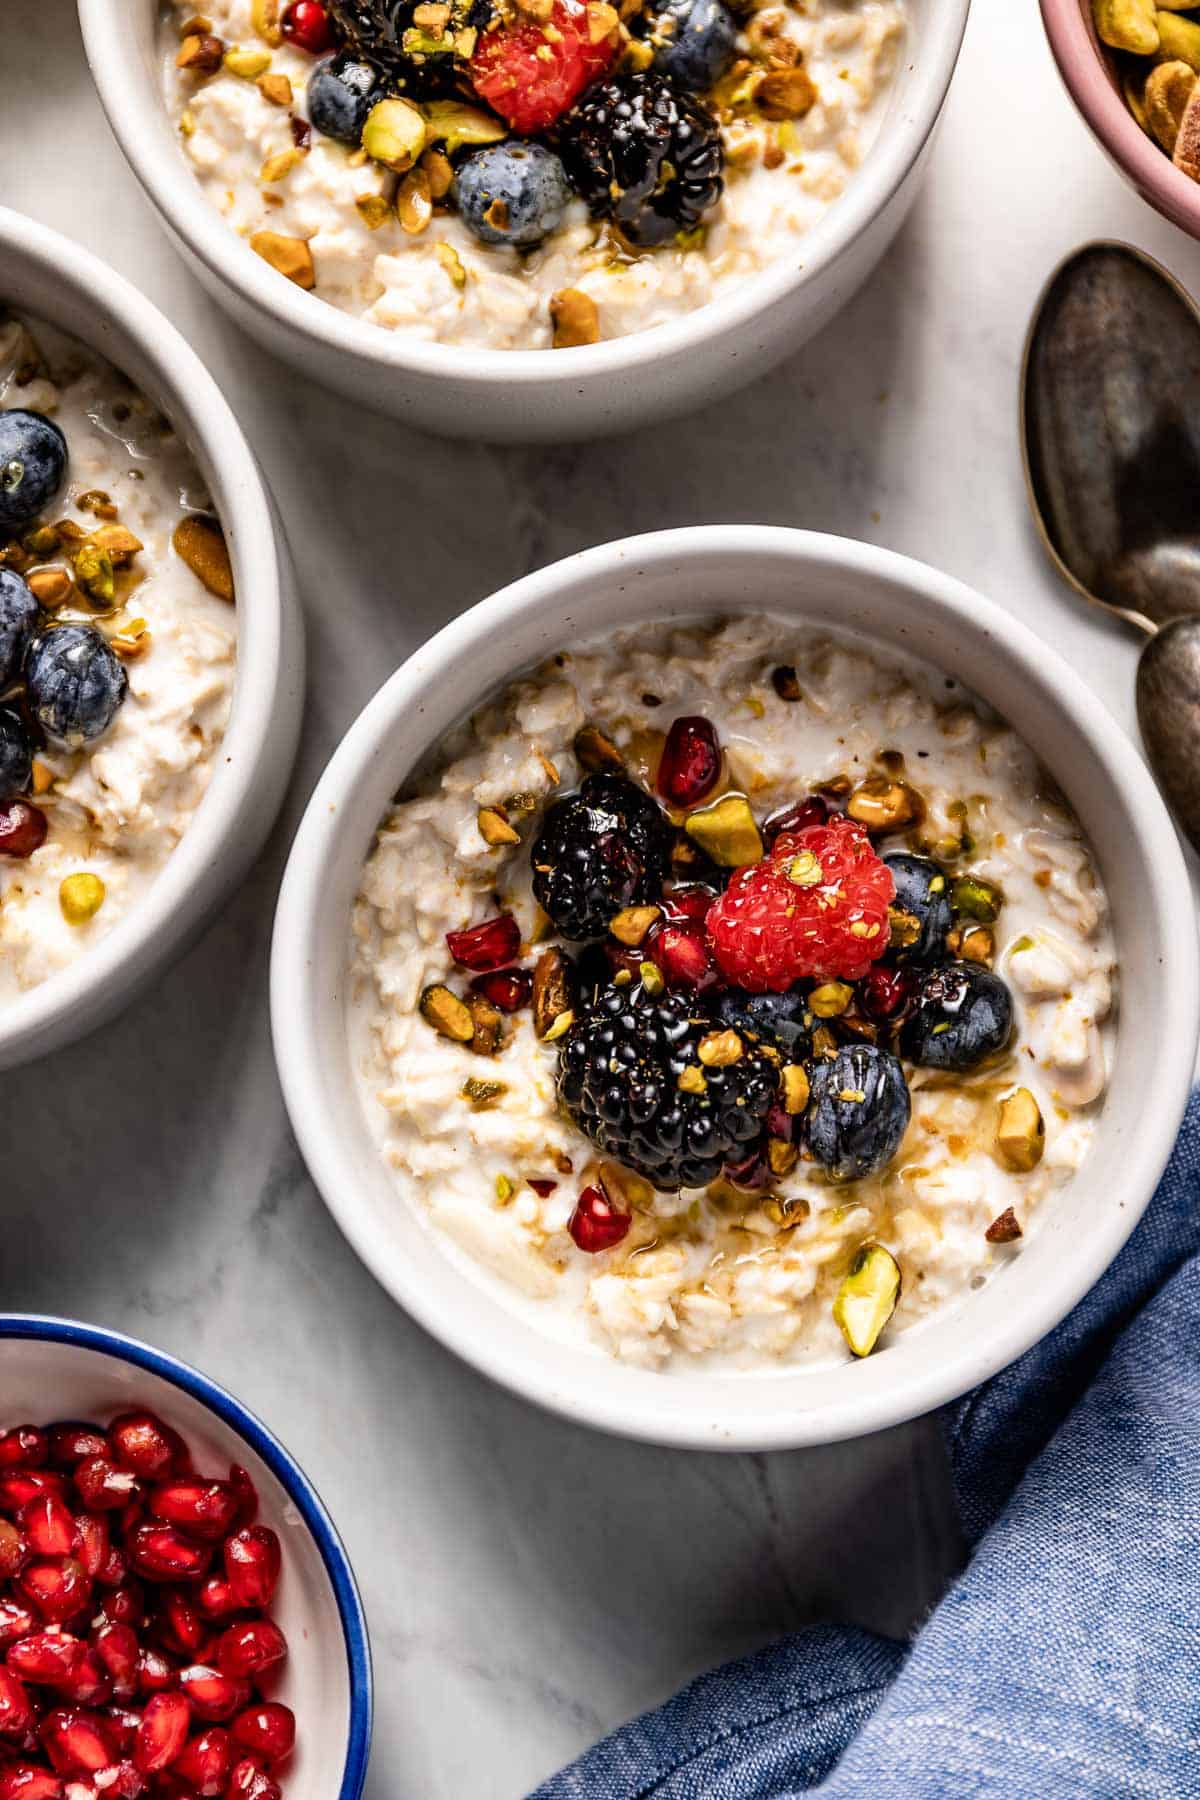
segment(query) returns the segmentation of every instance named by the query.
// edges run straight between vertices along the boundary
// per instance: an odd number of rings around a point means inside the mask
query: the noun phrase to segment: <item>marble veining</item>
[[[113,145],[90,91],[71,0],[5,9],[0,60],[6,202],[77,236],[140,283],[198,346],[242,417],[293,532],[310,633],[311,691],[302,756],[284,819],[250,882],[196,949],[110,1032],[3,1080],[0,1122],[8,1152],[0,1185],[0,1306],[59,1310],[137,1332],[202,1365],[268,1418],[315,1478],[345,1536],[365,1592],[377,1661],[379,1716],[369,1800],[509,1800],[608,1728],[711,1664],[811,1619],[837,1616],[900,1634],[916,1619],[954,1563],[956,1543],[936,1430],[926,1422],[855,1445],[791,1456],[707,1458],[618,1443],[541,1415],[458,1364],[393,1307],[343,1242],[307,1179],[285,1122],[268,1040],[265,967],[272,903],[291,830],[332,745],[387,671],[447,617],[505,581],[580,546],[633,531],[717,518],[810,525],[892,545],[971,580],[1053,639],[1132,731],[1135,643],[1055,586],[1026,523],[1015,435],[1016,372],[1027,314],[1051,265],[1087,236],[1131,237],[1200,290],[1200,248],[1146,210],[1108,167],[1061,92],[1032,6],[978,5],[928,180],[907,228],[866,292],[775,377],[691,421],[594,447],[518,452],[433,442],[304,386],[226,323],[168,246]]]

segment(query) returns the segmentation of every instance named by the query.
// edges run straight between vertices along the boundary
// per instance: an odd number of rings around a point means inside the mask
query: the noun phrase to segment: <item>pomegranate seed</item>
[[[508,969],[488,972],[475,977],[470,984],[472,990],[479,993],[490,1003],[505,1013],[514,1013],[529,1003],[532,993],[532,976],[526,970]]]
[[[775,1105],[769,1111],[767,1117],[767,1130],[770,1137],[788,1142],[792,1140],[796,1120],[782,1105]]]
[[[223,1537],[233,1526],[239,1511],[239,1497],[228,1484],[217,1481],[177,1480],[155,1486],[148,1498],[148,1509],[152,1515],[177,1525],[194,1537],[215,1540]]]
[[[206,1574],[212,1554],[210,1548],[193,1544],[174,1526],[167,1524],[147,1524],[136,1526],[129,1538],[127,1547],[133,1568],[146,1579],[157,1581],[190,1580]]]
[[[18,1521],[34,1554],[49,1557],[68,1557],[76,1549],[77,1529],[76,1522],[64,1501],[55,1493],[44,1493],[28,1503],[21,1511]]]
[[[8,1430],[0,1436],[0,1471],[16,1468],[25,1469],[40,1467],[46,1462],[49,1454],[49,1441],[46,1433],[30,1424]]]
[[[70,1634],[57,1632],[34,1632],[10,1646],[6,1655],[6,1666],[25,1681],[56,1689],[64,1689],[72,1680],[85,1655],[86,1647],[82,1640]]]
[[[762,828],[762,834],[766,847],[770,849],[778,837],[786,832],[796,832],[812,826],[825,824],[830,814],[830,807],[820,796],[812,795],[803,801],[778,810],[766,819]]]
[[[149,1782],[131,1762],[124,1760],[110,1770],[103,1771],[98,1775],[96,1792],[106,1800],[139,1800],[150,1792]],[[68,1788],[66,1800],[72,1800],[72,1789]],[[177,1796],[175,1800],[185,1800],[184,1796]]]
[[[64,1800],[65,1791],[63,1783],[59,1777],[47,1770],[23,1763],[0,1770],[0,1800]]]
[[[58,1468],[72,1469],[79,1463],[90,1458],[101,1457],[111,1460],[111,1448],[106,1437],[95,1426],[69,1423],[53,1427],[49,1435],[49,1460]]]
[[[589,1185],[581,1193],[568,1223],[568,1229],[573,1240],[579,1249],[590,1255],[610,1249],[624,1239],[631,1225],[631,1215],[617,1211],[599,1187]]]
[[[28,1557],[28,1547],[26,1541],[16,1526],[8,1521],[0,1520],[0,1579],[9,1579],[20,1571]]]
[[[231,1679],[227,1674],[209,1666],[196,1664],[181,1670],[178,1677],[180,1689],[186,1696],[197,1716],[206,1721],[214,1722],[228,1720],[240,1709],[247,1705],[252,1696],[248,1682]]]
[[[76,1558],[68,1557],[38,1559],[28,1564],[18,1579],[18,1585],[46,1621],[60,1623],[71,1618],[87,1604],[93,1584]]]
[[[895,969],[877,965],[869,969],[859,985],[858,996],[862,1011],[869,1017],[880,1021],[897,1019],[910,1005],[917,991],[917,979],[907,967]]]
[[[107,1516],[87,1513],[72,1521],[78,1538],[76,1553],[87,1575],[94,1580],[99,1578],[109,1561],[110,1551],[109,1529]]]
[[[714,890],[697,884],[677,888],[661,899],[660,904],[665,920],[670,923],[682,923],[688,921],[703,921],[717,896]]]
[[[484,972],[494,971],[513,961],[520,947],[520,931],[514,916],[505,913],[466,930],[446,933],[446,943],[455,962],[472,970]]]
[[[197,1604],[204,1617],[210,1620],[225,1617],[239,1610],[239,1604],[228,1581],[223,1575],[210,1574],[200,1585],[197,1591]]]
[[[268,1670],[281,1663],[287,1657],[287,1642],[281,1630],[272,1621],[259,1619],[230,1627],[219,1640],[217,1651],[218,1666],[225,1675],[238,1679],[257,1679]]]
[[[93,1650],[112,1679],[118,1697],[128,1698],[136,1691],[139,1659],[139,1644],[137,1634],[129,1625],[107,1622],[98,1628],[93,1639]]]
[[[633,980],[640,980],[642,963],[652,959],[652,946],[654,935],[653,930],[640,946],[628,947],[611,938],[603,940],[602,949],[613,976],[625,970]]]
[[[19,859],[27,858],[40,848],[46,838],[48,827],[46,815],[37,807],[25,801],[15,800],[0,807],[0,853]]]
[[[167,1648],[189,1658],[194,1658],[208,1635],[205,1624],[188,1596],[177,1588],[164,1588],[158,1597],[158,1611],[156,1619],[157,1635]]]
[[[178,1779],[188,1782],[199,1797],[223,1796],[233,1766],[234,1746],[228,1732],[219,1727],[213,1727],[189,1741],[174,1765],[173,1772]]]
[[[140,1712],[120,1706],[110,1706],[103,1714],[110,1733],[115,1739],[119,1755],[124,1759],[131,1754],[142,1716]]]
[[[769,1168],[765,1158],[760,1152],[755,1152],[738,1164],[726,1164],[723,1172],[725,1177],[737,1187],[754,1191],[766,1185],[770,1174]]]
[[[677,718],[670,727],[660,761],[657,779],[658,791],[670,806],[680,810],[694,806],[710,793],[718,781],[721,770],[721,749],[715,728],[705,717],[694,715]]]
[[[144,1591],[139,1583],[129,1582],[116,1587],[112,1592],[105,1595],[101,1603],[101,1611],[105,1620],[118,1624],[129,1625],[138,1631],[145,1623],[145,1602]]]
[[[133,1762],[142,1773],[157,1773],[171,1766],[180,1754],[187,1740],[192,1711],[187,1700],[180,1692],[155,1694],[147,1703],[134,1745]]]
[[[109,1429],[117,1460],[122,1466],[150,1480],[160,1481],[177,1469],[185,1468],[189,1460],[183,1441],[173,1430],[149,1412],[125,1414],[112,1423]]]
[[[84,1653],[70,1679],[61,1684],[63,1693],[74,1704],[92,1707],[105,1704],[113,1698],[114,1690],[113,1681],[93,1650],[89,1648]]]
[[[94,1577],[101,1586],[117,1589],[122,1588],[128,1580],[130,1572],[129,1562],[124,1550],[110,1542],[100,1567]],[[101,1523],[100,1516],[88,1514],[87,1517],[94,1528]],[[87,1559],[81,1546],[81,1558],[87,1567]]]
[[[695,923],[682,924],[666,924],[659,929],[654,938],[651,956],[660,969],[668,986],[679,989],[699,990],[709,985],[715,978],[715,970],[703,927]]]
[[[11,1737],[24,1735],[34,1724],[35,1714],[30,1698],[22,1681],[9,1668],[0,1668],[0,1736]]]
[[[247,1758],[235,1765],[226,1791],[228,1800],[282,1800],[282,1790],[261,1768],[254,1760]]]
[[[175,1685],[176,1677],[174,1667],[164,1654],[151,1648],[143,1647],[139,1653],[137,1679],[139,1691],[146,1694],[155,1694],[170,1689]]]
[[[236,1464],[231,1464],[229,1472],[229,1484],[238,1499],[239,1512],[237,1522],[240,1526],[253,1523],[258,1513],[259,1500],[257,1490],[253,1481],[246,1469]]]
[[[280,28],[285,38],[312,55],[319,55],[332,48],[334,43],[333,29],[326,8],[316,0],[293,0],[280,18]]]
[[[79,1496],[89,1511],[106,1511],[124,1508],[138,1491],[137,1477],[129,1471],[119,1468],[106,1455],[85,1459],[75,1468],[73,1480]]]
[[[46,1716],[39,1729],[40,1739],[55,1769],[62,1774],[88,1773],[107,1767],[116,1761],[115,1748],[105,1722],[96,1715],[77,1709],[56,1709]]]
[[[281,1567],[281,1551],[278,1537],[269,1527],[250,1526],[227,1538],[224,1547],[224,1567],[233,1593],[241,1609],[265,1611],[272,1601],[278,1583]]]
[[[9,1646],[37,1630],[37,1621],[32,1610],[22,1602],[10,1597],[0,1598],[0,1649]]]
[[[41,1494],[50,1493],[61,1495],[65,1492],[65,1481],[62,1475],[54,1471],[32,1469],[8,1472],[0,1477],[0,1512],[17,1515],[23,1507]]]
[[[529,1187],[540,1197],[545,1198],[555,1191],[558,1185],[557,1180],[545,1178],[527,1178]]]
[[[235,1719],[232,1729],[234,1740],[248,1751],[261,1756],[270,1764],[274,1764],[289,1756],[295,1741],[295,1716],[289,1707],[276,1702],[265,1702],[249,1708]]]

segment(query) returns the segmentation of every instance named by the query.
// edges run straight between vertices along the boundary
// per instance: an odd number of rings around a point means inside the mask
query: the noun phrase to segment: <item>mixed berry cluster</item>
[[[572,196],[583,197],[595,217],[609,220],[632,247],[652,247],[692,230],[722,193],[724,160],[718,120],[703,98],[733,61],[738,28],[722,0],[666,0],[634,22],[640,53],[632,57],[628,13],[600,0],[432,0],[298,0],[282,14],[282,31],[293,43],[323,58],[307,86],[310,125],[326,136],[359,147],[403,173],[423,147],[440,145],[453,171],[442,197],[484,243],[530,248],[556,229]]]
[[[281,1548],[276,1532],[256,1522],[258,1498],[248,1472],[235,1465],[223,1480],[197,1474],[184,1440],[153,1413],[135,1410],[103,1426],[79,1423],[11,1428],[0,1439],[0,1800],[283,1800],[276,1772],[293,1750],[296,1720],[290,1709],[262,1692],[288,1656],[285,1636],[267,1615],[281,1574]]]
[[[881,775],[811,793],[760,823],[744,795],[723,788],[724,759],[716,731],[704,717],[683,717],[667,732],[652,794],[630,776],[615,745],[593,726],[580,733],[575,749],[588,772],[578,788],[551,803],[530,850],[534,893],[566,948],[544,951],[532,975],[518,967],[521,934],[507,913],[447,939],[452,954],[504,1012],[533,1002],[538,1034],[557,1044],[559,1102],[601,1154],[661,1190],[704,1186],[720,1177],[752,1190],[787,1175],[804,1156],[840,1182],[875,1174],[895,1156],[908,1125],[912,1107],[903,1064],[967,1072],[1006,1049],[1014,1024],[1010,989],[988,966],[1002,894],[993,885],[910,848],[890,849],[878,841],[916,826],[923,804],[912,787]],[[589,1187],[571,1224],[577,1244],[591,1251],[618,1243],[631,1223],[616,1194]],[[537,1012],[548,969],[553,971],[551,1003]]]

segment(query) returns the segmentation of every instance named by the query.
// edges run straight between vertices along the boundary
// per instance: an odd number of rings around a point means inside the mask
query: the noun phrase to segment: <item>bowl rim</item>
[[[224,222],[175,148],[164,156],[162,130],[166,115],[154,68],[124,54],[131,0],[77,0],[87,59],[108,122],[132,169],[163,218],[214,280],[254,308],[332,355],[349,355],[386,371],[480,387],[500,381],[518,391],[536,383],[566,389],[586,378],[607,380],[661,359],[687,354],[710,339],[738,331],[847,254],[904,183],[936,126],[953,76],[972,0],[927,0],[929,20],[920,58],[906,50],[912,84],[904,114],[888,121],[848,189],[799,243],[798,252],[787,252],[726,294],[673,321],[593,345],[547,351],[482,349],[424,341],[365,322],[278,276]],[[152,109],[130,102],[130,60],[136,63],[155,104]]]
[[[302,1517],[315,1542],[334,1593],[343,1632],[349,1683],[349,1724],[345,1768],[337,1800],[360,1800],[366,1777],[373,1727],[373,1682],[371,1650],[365,1612],[345,1546],[319,1494],[296,1460],[264,1423],[228,1391],[192,1365],[125,1333],[51,1315],[4,1313],[0,1315],[0,1341],[13,1339],[57,1343],[96,1352],[140,1367],[197,1400],[245,1440],[278,1479]]]
[[[1106,150],[1147,199],[1193,235],[1200,237],[1200,186],[1175,167],[1171,158],[1142,130],[1109,77],[1104,46],[1100,44],[1084,11],[1089,0],[1039,0],[1044,27],[1058,71],[1080,114]]]
[[[1166,934],[1173,895],[1190,889],[1177,835],[1144,762],[1104,704],[1061,655],[1012,614],[952,576],[874,544],[783,527],[734,524],[683,528],[630,538],[585,550],[526,576],[459,615],[410,657],[368,702],[330,759],[298,827],[281,887],[272,943],[270,986],[273,1042],[284,1099],[305,1163],[341,1230],[380,1283],[428,1332],[482,1373],[537,1405],[616,1435],[684,1448],[761,1450],[805,1447],[866,1434],[929,1412],[1009,1365],[1063,1320],[1111,1263],[1139,1219],[1165,1166],[1190,1092],[1200,1014],[1200,941],[1193,932]],[[1120,787],[1136,833],[1165,976],[1157,997],[1161,1041],[1187,1050],[1165,1065],[1141,1136],[1127,1148],[1123,1191],[1140,1199],[1112,1206],[1074,1253],[1069,1278],[1046,1283],[989,1329],[986,1353],[969,1344],[948,1368],[906,1364],[889,1378],[807,1408],[792,1395],[767,1417],[742,1412],[734,1376],[720,1417],[712,1408],[702,1424],[664,1402],[663,1376],[607,1361],[607,1375],[582,1394],[562,1381],[555,1361],[507,1345],[499,1354],[470,1306],[427,1293],[418,1277],[380,1241],[340,1146],[336,1104],[322,1077],[326,1058],[318,1026],[328,1003],[317,970],[327,872],[338,865],[342,802],[361,778],[371,780],[396,727],[434,681],[447,683],[480,643],[510,631],[518,616],[541,616],[554,608],[566,637],[586,635],[573,627],[584,586],[600,577],[616,584],[666,563],[686,582],[686,568],[710,555],[784,559],[802,580],[819,581],[823,570],[908,587],[981,644],[1001,640],[1008,662],[1041,689],[1053,688],[1057,710]],[[518,663],[487,692],[519,673]],[[391,786],[405,778],[392,763]]]
[[[0,1007],[0,1061],[19,1060],[28,1041],[37,1039],[85,1004],[98,1007],[138,981],[138,962],[153,962],[156,948],[162,956],[199,914],[201,894],[216,893],[222,852],[240,825],[287,708],[280,694],[293,655],[303,666],[299,619],[293,612],[286,561],[277,541],[273,500],[242,430],[213,377],[174,325],[132,284],[76,242],[10,208],[0,207],[1,299],[21,262],[85,302],[95,321],[88,333],[74,333],[92,353],[119,368],[120,345],[106,344],[106,327],[113,327],[134,345],[159,386],[148,397],[169,414],[192,455],[208,461],[204,474],[227,536],[238,591],[237,642],[231,711],[205,792],[186,830],[143,896],[102,938],[61,969]]]

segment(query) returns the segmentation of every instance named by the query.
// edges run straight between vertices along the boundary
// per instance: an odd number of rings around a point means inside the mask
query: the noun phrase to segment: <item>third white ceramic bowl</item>
[[[969,0],[910,0],[910,32],[878,141],[845,194],[793,251],[713,304],[650,331],[579,349],[495,352],[425,342],[357,320],[281,278],[241,241],[206,198],[185,161],[162,97],[158,44],[159,0],[78,0],[87,54],[109,122],[139,180],[207,288],[266,349],[293,362],[307,380],[317,380],[361,403],[438,433],[502,441],[568,440],[624,430],[716,400],[762,373],[816,332],[859,287],[886,249],[909,210],[953,73],[967,18]]]
[[[1142,761],[1102,704],[1048,646],[995,605],[948,576],[879,548],[814,534],[735,525],[664,533],[593,549],[530,576],[467,612],[425,645],[391,678],[352,727],[317,788],[294,845],[277,913],[272,968],[273,1037],[291,1118],[312,1174],[344,1232],[386,1288],[427,1328],[485,1373],[544,1406],[615,1432],[675,1445],[737,1449],[799,1446],[854,1436],[924,1413],[997,1372],[1061,1320],[1110,1264],[1147,1204],[1173,1143],[1193,1076],[1200,986],[1187,876],[1173,827]],[[953,673],[1006,716],[1056,778],[1089,835],[1107,889],[1120,968],[1120,1013],[1111,1083],[1085,1166],[1049,1203],[1020,1257],[960,1306],[910,1330],[866,1362],[748,1374],[689,1372],[666,1376],[622,1365],[596,1350],[553,1342],[452,1263],[428,1225],[400,1199],[369,1131],[348,1053],[345,1011],[350,909],[374,832],[397,788],[481,699],[562,646],[625,626],[760,611],[860,632],[883,648],[903,649]]]

